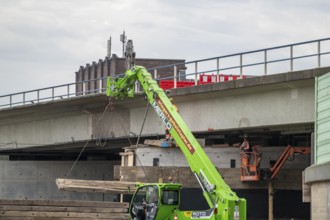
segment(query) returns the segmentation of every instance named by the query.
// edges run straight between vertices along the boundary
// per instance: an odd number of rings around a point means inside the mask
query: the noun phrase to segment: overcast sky
[[[136,53],[138,58],[179,58],[187,61],[276,46],[317,39],[330,37],[330,0],[324,0],[176,0],[18,0],[0,0],[0,95],[27,90],[74,82],[75,78],[75,73],[81,65],[102,59],[106,56],[106,41],[112,35],[112,52],[121,55],[121,43],[118,36],[125,30],[129,39],[133,39]]]

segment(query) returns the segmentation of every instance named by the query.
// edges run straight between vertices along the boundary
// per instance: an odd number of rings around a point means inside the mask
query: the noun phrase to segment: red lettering
[[[187,138],[184,134],[183,132],[178,125],[172,116],[164,105],[162,101],[160,99],[156,99],[157,103],[161,109],[161,110],[163,113],[167,118],[173,126],[174,129],[177,133],[181,139],[182,141],[190,152],[192,155],[195,151],[195,150],[190,143]]]

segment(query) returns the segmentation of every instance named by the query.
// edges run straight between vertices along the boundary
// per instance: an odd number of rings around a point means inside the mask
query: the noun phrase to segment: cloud
[[[1,79],[0,94],[6,94],[23,90],[59,84],[74,82],[74,73],[80,66],[105,57],[107,39],[112,35],[112,52],[121,55],[122,46],[118,36],[125,30],[129,39],[133,39],[136,52],[138,57],[149,58],[180,58],[188,60],[194,60],[269,47],[328,37],[330,33],[328,26],[330,22],[329,5],[327,0],[275,1],[249,0],[245,1],[215,0],[198,1],[194,0],[183,0],[179,1],[167,0],[141,1],[117,0],[59,0],[55,1],[47,0],[13,0],[0,2],[0,18],[0,51]],[[20,87],[16,86],[20,79],[23,83]]]

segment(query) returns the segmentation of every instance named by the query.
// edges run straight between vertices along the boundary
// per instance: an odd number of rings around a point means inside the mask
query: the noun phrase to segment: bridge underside
[[[123,152],[123,148],[136,144],[138,137],[125,137],[93,139],[91,140],[83,140],[46,145],[35,146],[31,146],[20,148],[13,147],[6,149],[0,151],[0,155],[8,155],[10,160],[75,160],[81,151],[82,153],[79,160],[87,160],[90,158],[101,160],[120,160],[119,152]],[[264,146],[281,147],[285,146],[289,143],[295,146],[311,146],[311,134],[313,127],[313,123],[304,123],[306,124],[294,125],[287,125],[271,127],[263,127],[244,129],[234,129],[222,131],[194,132],[195,137],[201,139],[205,139],[206,146],[214,146],[223,144],[227,144],[230,146],[234,143],[239,143],[242,139],[242,134],[248,133],[251,141],[256,144],[260,144]],[[152,134],[148,135],[141,135],[139,143],[143,145],[145,139],[160,139],[164,138],[164,134]],[[15,146],[15,142],[10,144]]]
[[[238,80],[176,89],[171,90],[170,94],[179,108],[180,113],[188,126],[198,138],[205,138],[208,144],[229,143],[239,140],[242,133],[249,133],[258,141],[266,145],[279,146],[286,145],[287,141],[293,141],[293,144],[299,144],[308,136],[306,144],[310,144],[310,135],[314,129],[314,77],[330,72],[330,68],[314,69]],[[83,155],[117,158],[113,154],[117,155],[123,147],[135,144],[141,129],[146,109],[146,102],[142,94],[132,99],[120,100],[112,99],[111,103],[115,110],[111,112],[104,110],[110,101],[104,94],[93,94],[72,98],[5,109],[0,110],[0,133],[1,147],[0,154],[6,155],[32,157],[36,155],[50,157],[73,158],[87,144]],[[150,109],[142,133],[142,139],[158,139],[164,136],[164,126],[156,114]]]

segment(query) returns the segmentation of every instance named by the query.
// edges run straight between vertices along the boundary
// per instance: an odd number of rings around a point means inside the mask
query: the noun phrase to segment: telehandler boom
[[[237,196],[225,182],[191,132],[177,111],[164,91],[158,85],[149,72],[143,66],[134,66],[126,71],[124,77],[113,79],[109,77],[107,87],[107,96],[119,98],[134,97],[136,81],[138,81],[142,87],[149,102],[167,128],[177,144],[183,152],[190,167],[200,185],[209,208],[208,210],[190,211],[179,210],[181,184],[169,183],[156,183],[140,184],[137,189],[132,199],[129,210],[132,219],[160,220],[189,219],[205,219],[228,220],[246,220],[246,200]]]

